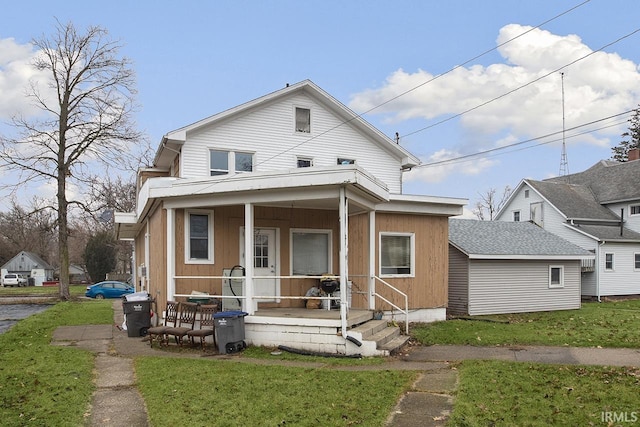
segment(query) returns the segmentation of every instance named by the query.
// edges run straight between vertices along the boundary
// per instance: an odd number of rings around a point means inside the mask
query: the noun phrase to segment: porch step
[[[381,355],[388,355],[399,348],[407,342],[409,337],[401,334],[400,328],[396,326],[389,326],[388,320],[371,320],[350,330],[352,335],[360,335],[363,341],[375,343],[375,347],[379,351]]]

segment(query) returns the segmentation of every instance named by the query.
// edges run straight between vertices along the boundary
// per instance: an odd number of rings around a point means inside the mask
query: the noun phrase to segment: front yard
[[[441,344],[460,344],[480,346],[505,345],[532,345],[627,348],[640,348],[640,299],[603,303],[591,302],[583,303],[581,310],[575,310],[468,317],[467,320],[457,319],[414,326],[411,331],[413,338],[424,345]]]
[[[243,364],[205,358],[137,357],[136,364],[138,386],[144,396],[153,425],[216,425],[227,426],[294,425],[298,426],[341,425],[381,426],[400,395],[408,389],[418,373],[386,370],[335,370],[330,363],[320,367],[267,366],[259,361],[246,360]],[[494,361],[466,361],[453,366],[459,373],[459,385],[449,426],[493,425],[497,426],[608,425],[609,420],[640,415],[640,372],[637,367],[616,368],[608,367],[548,365]],[[51,334],[58,325],[113,323],[112,301],[62,302],[46,311],[19,322],[0,337],[0,418],[6,426],[83,425],[93,390],[93,355],[83,350],[50,345]],[[485,345],[533,344],[640,348],[640,300],[614,303],[587,303],[582,310],[522,315],[492,316],[491,320],[457,320],[412,328],[416,338],[426,343],[445,343]],[[244,356],[269,357],[269,352],[249,349]],[[360,360],[342,359],[341,364],[363,364]],[[297,355],[293,359],[318,361]]]

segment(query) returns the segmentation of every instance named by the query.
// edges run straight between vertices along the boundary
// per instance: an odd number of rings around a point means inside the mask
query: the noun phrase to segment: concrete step
[[[399,335],[394,338],[388,342],[378,347],[381,350],[389,352],[390,355],[397,351],[406,344],[410,337],[406,335]]]
[[[386,328],[389,323],[385,320],[370,320],[358,326],[350,330],[352,332],[361,334],[363,340],[370,340],[369,336],[370,337]]]
[[[379,348],[384,345],[391,341],[398,336],[400,336],[400,329],[397,327],[388,326],[383,329],[379,331],[367,338],[367,340],[371,341],[375,341],[377,348]]]

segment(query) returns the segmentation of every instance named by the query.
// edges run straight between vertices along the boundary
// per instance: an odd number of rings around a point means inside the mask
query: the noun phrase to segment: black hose
[[[348,355],[331,353],[320,352],[316,352],[292,348],[287,346],[279,345],[278,349],[292,353],[301,355],[314,356],[326,357],[347,358],[362,358],[361,354]]]

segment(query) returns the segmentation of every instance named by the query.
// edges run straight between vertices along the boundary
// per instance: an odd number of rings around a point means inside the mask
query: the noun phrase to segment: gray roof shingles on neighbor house
[[[556,258],[564,256],[573,257],[588,257],[594,255],[590,252],[581,248],[547,231],[532,223],[528,222],[485,221],[465,219],[453,219],[449,219],[449,241],[456,247],[467,255],[493,256],[497,258],[508,258],[513,256],[552,257]]]

